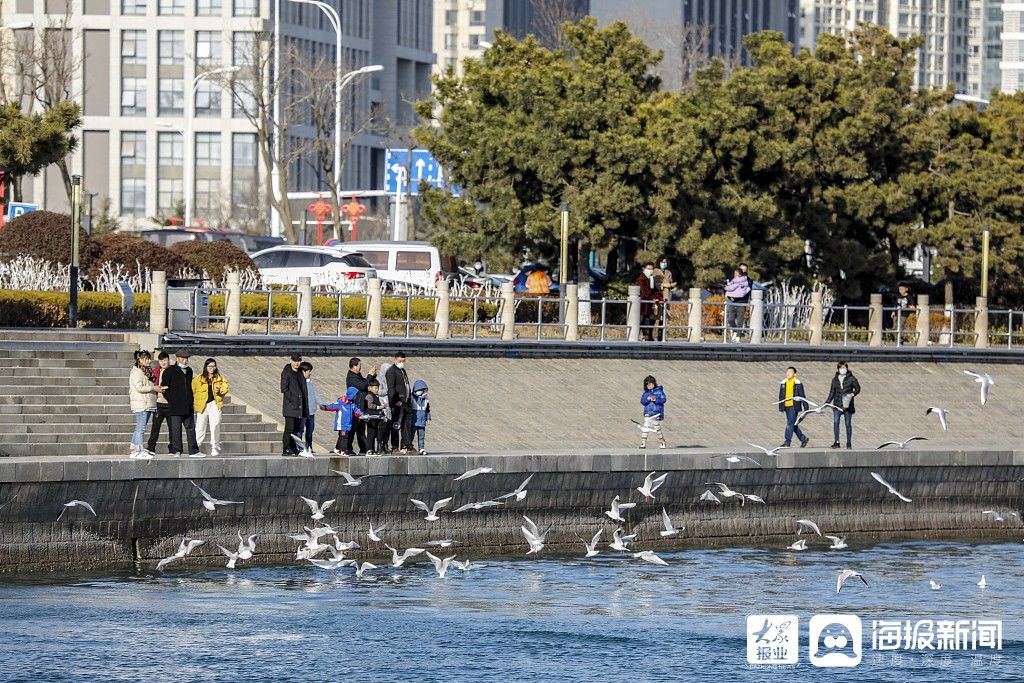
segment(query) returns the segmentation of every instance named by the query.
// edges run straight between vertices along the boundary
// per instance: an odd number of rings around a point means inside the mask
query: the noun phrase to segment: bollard
[[[241,294],[240,273],[237,271],[231,271],[227,273],[226,283],[227,293],[227,298],[225,302],[226,332],[227,336],[237,336],[240,332]]]
[[[369,338],[378,338],[382,336],[382,304],[381,281],[379,278],[370,278],[367,284],[367,297],[366,318],[368,325],[368,332],[367,334]]]
[[[882,294],[870,294],[869,315],[869,346],[874,347],[878,347],[882,345],[883,331],[883,313]]]
[[[449,282],[445,279],[438,281],[435,290],[435,339],[448,339],[450,335],[449,329],[450,317],[450,295]]]
[[[641,309],[642,303],[640,297],[640,287],[635,285],[628,287],[627,328],[627,341],[632,342],[638,342],[640,338],[641,316]]]
[[[565,341],[578,341],[579,314],[579,307],[578,284],[574,283],[565,284]]]
[[[988,319],[987,298],[982,296],[976,298],[975,335],[975,348],[988,348]]]
[[[761,344],[763,339],[764,291],[760,289],[751,290],[751,304],[749,325],[751,330],[751,344]]]
[[[163,335],[166,331],[167,325],[167,284],[165,271],[153,271],[150,292],[150,318],[149,329],[150,333]]]
[[[810,335],[809,344],[812,346],[821,346],[823,338],[823,310],[822,291],[811,291],[811,308],[809,321]]]
[[[917,322],[916,327],[918,347],[927,347],[930,342],[930,314],[929,295],[920,293],[917,297]]]
[[[688,341],[692,343],[699,343],[703,341],[702,317],[702,309],[701,288],[689,288]]]
[[[299,322],[299,336],[310,336],[312,332],[312,298],[311,277],[298,277],[298,295],[297,310]]]
[[[515,339],[515,293],[514,286],[511,282],[501,283],[500,291],[501,299],[500,319],[502,328],[501,340],[508,341]]]

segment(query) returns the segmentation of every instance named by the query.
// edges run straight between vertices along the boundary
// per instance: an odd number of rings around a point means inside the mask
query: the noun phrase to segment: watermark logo
[[[797,664],[799,655],[798,618],[794,615],[748,615],[747,620],[747,663],[756,665]]]
[[[872,649],[878,651],[893,651],[897,650],[918,651],[1002,650],[1002,620],[963,619],[955,620],[933,619],[913,620],[872,620]]]
[[[814,615],[810,620],[808,630],[810,663],[818,667],[855,667],[862,661],[862,622],[856,615],[826,614],[824,615]]]

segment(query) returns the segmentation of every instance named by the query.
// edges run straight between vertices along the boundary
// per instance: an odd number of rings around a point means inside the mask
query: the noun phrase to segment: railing
[[[368,321],[366,315],[366,304],[367,298],[364,293],[332,291],[318,291],[313,294],[315,304],[311,324],[311,330],[313,334],[319,334],[332,333],[339,337],[354,334],[366,335],[368,330]],[[323,304],[327,299],[334,300],[331,304],[332,316],[326,316],[319,314],[327,308]],[[350,302],[351,315],[345,315],[345,301]]]
[[[242,296],[249,295],[258,295],[266,297],[266,310],[264,315],[246,315],[244,307],[240,316],[240,323],[244,326],[257,324],[261,326],[265,323],[265,335],[274,335],[276,328],[275,323],[284,323],[286,327],[294,327],[292,332],[277,332],[281,334],[298,334],[301,329],[297,308],[299,290],[262,289],[241,291]],[[274,311],[274,303],[275,299],[279,302],[290,299],[292,303],[282,306],[287,307],[294,306],[295,314],[288,316],[275,316]]]
[[[451,338],[468,338],[475,339],[500,337],[502,330],[498,318],[502,301],[499,297],[475,294],[471,295],[451,296],[449,300],[452,307],[463,307],[470,310],[470,320],[459,320],[457,316],[449,315],[449,329]],[[486,313],[493,306],[493,314]]]
[[[624,340],[628,338],[628,318],[630,301],[626,300],[608,299],[598,300],[579,300],[580,311],[578,327],[579,337],[583,339],[604,341],[611,340]]]
[[[829,308],[828,321],[823,328],[823,341],[836,343],[846,346],[853,344],[868,344],[871,340],[870,322],[871,306],[864,306],[834,305]]]
[[[388,336],[403,336],[407,338],[418,336],[427,336],[432,337],[436,335],[436,323],[434,316],[437,299],[433,296],[407,292],[398,294],[389,294],[382,297],[382,315],[381,320],[383,335]],[[413,310],[417,302],[424,302],[418,307],[424,315],[429,310],[429,317],[413,317]]]

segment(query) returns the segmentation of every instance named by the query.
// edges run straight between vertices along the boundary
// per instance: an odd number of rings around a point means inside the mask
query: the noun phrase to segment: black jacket
[[[860,393],[861,389],[859,382],[852,372],[848,371],[847,375],[841,378],[838,372],[833,377],[829,393],[825,403],[831,403],[842,408],[842,394],[851,394],[855,396]],[[849,406],[847,409],[850,414],[855,414],[855,400],[851,397]]]
[[[346,388],[354,387],[361,392],[367,392],[369,380],[375,377],[375,375],[369,375],[364,378],[360,373],[349,370],[347,374],[346,383]]]
[[[392,409],[397,406],[406,404],[411,393],[411,389],[407,373],[403,368],[398,368],[397,365],[393,365],[386,371],[386,382],[388,390],[388,399]]]
[[[368,416],[383,416],[382,404],[379,396],[369,391],[362,395],[361,399],[357,404],[364,413]]]
[[[190,366],[182,370],[180,365],[171,365],[161,373],[160,382],[161,386],[166,386],[167,390],[164,395],[168,404],[167,415],[185,417],[194,411],[192,386],[193,372]]]
[[[286,364],[282,370],[281,379],[281,390],[283,398],[282,416],[288,418],[300,418],[308,416],[307,384],[301,372],[293,371],[290,364]]]

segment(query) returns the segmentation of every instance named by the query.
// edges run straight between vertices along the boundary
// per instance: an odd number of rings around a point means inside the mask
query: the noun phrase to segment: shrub
[[[701,309],[702,327],[706,330],[710,328],[720,328],[724,326],[725,322],[725,310],[727,301],[727,297],[720,295],[714,295],[703,300]]]
[[[66,265],[71,263],[72,237],[70,216],[47,211],[33,211],[18,217],[6,224],[0,231],[0,253],[9,257],[28,256]],[[99,248],[88,236],[84,229],[79,229],[79,261],[81,270],[86,273],[92,268],[99,255]]]
[[[94,272],[104,261],[123,265],[129,272],[136,272],[136,260],[143,269],[166,271],[169,277],[174,277],[183,269],[188,266],[188,262],[181,256],[157,244],[134,235],[123,233],[111,233],[100,236],[94,240],[100,251],[94,266]]]
[[[67,327],[68,321],[69,294],[65,292],[46,292],[11,290],[0,290],[0,327]],[[136,294],[134,309],[122,313],[120,295],[115,293],[81,292],[79,296],[79,326],[101,328],[140,328],[148,322],[149,294]]]
[[[241,298],[241,317],[246,318],[267,316],[267,296],[260,294],[243,294]],[[297,317],[297,295],[275,294],[273,298],[273,317]],[[342,317],[349,319],[366,319],[366,298],[361,296],[345,296],[343,300]],[[313,318],[333,318],[338,316],[337,297],[313,296]],[[414,320],[431,322],[434,318],[434,306],[430,300],[414,299],[411,306],[410,317]],[[382,317],[386,320],[405,320],[405,305],[403,300],[386,298],[382,302]],[[463,302],[453,302],[450,306],[449,317],[452,322],[473,322],[473,305]],[[224,316],[224,296],[216,295],[210,298],[210,314],[214,316]],[[497,306],[493,304],[478,304],[479,321],[491,320],[496,315]]]
[[[219,284],[223,282],[227,271],[234,270],[241,272],[248,270],[257,270],[253,261],[244,251],[226,241],[183,241],[175,244],[170,247],[171,252],[183,258],[195,271],[201,273],[205,272],[213,282]]]

